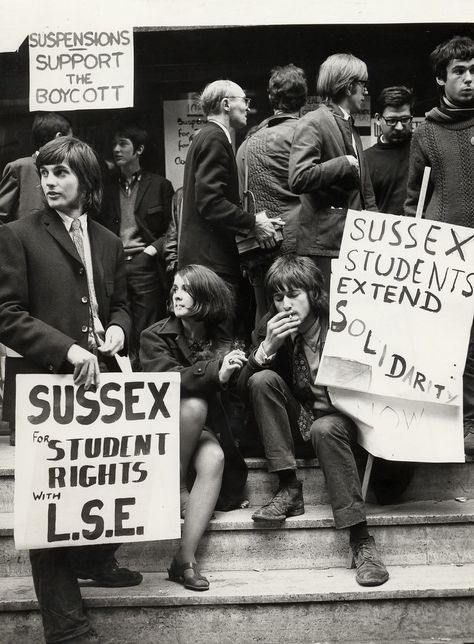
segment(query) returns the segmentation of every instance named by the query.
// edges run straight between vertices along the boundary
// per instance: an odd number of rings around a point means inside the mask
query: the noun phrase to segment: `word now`
[[[113,423],[123,418],[128,421],[154,420],[159,412],[165,418],[169,418],[170,414],[164,401],[170,382],[163,382],[159,390],[154,382],[133,381],[122,384],[113,382],[106,383],[98,388],[97,392],[86,391],[83,385],[76,387],[72,385],[37,385],[32,388],[29,394],[29,401],[32,406],[40,410],[39,415],[29,415],[28,420],[31,424],[36,425],[46,422],[51,418],[60,425],[67,425],[74,421],[81,425],[89,425],[100,419],[104,423]],[[111,409],[110,413],[106,413],[104,408]],[[145,383],[149,391],[145,391]],[[87,410],[87,414],[79,413]]]

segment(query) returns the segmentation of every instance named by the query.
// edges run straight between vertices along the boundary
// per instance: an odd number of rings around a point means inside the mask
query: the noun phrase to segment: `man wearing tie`
[[[98,211],[102,193],[99,167],[95,154],[88,145],[72,137],[61,137],[49,142],[40,150],[36,163],[48,207],[37,213],[0,227],[0,341],[22,355],[22,364],[16,371],[34,373],[73,373],[75,384],[89,389],[98,385],[101,369],[114,370],[114,355],[124,348],[130,328],[126,297],[125,267],[120,239],[92,219]],[[136,585],[142,581],[141,574],[119,567],[114,556],[117,545],[30,550],[33,579],[40,607],[46,642],[99,642],[83,611],[78,579],[93,579],[98,585],[112,587]]]
[[[297,253],[313,257],[325,276],[328,288],[331,258],[338,256],[347,210],[377,210],[367,164],[364,158],[360,137],[353,125],[352,115],[360,110],[367,92],[367,67],[363,61],[349,54],[334,54],[325,60],[320,67],[317,84],[317,94],[325,101],[317,109],[304,115],[297,124],[290,154],[289,167],[289,187],[295,193],[301,195],[302,207],[297,242]]]
[[[252,518],[257,524],[266,521],[283,521],[288,517],[302,515],[305,511],[301,480],[297,479],[296,456],[317,457],[326,479],[336,529],[349,529],[350,543],[357,569],[356,580],[362,586],[377,586],[386,582],[389,576],[367,528],[365,506],[353,450],[357,444],[357,428],[353,421],[333,407],[326,387],[315,383],[328,325],[328,300],[322,273],[311,258],[288,254],[276,259],[269,269],[265,278],[265,290],[272,308],[253,335],[253,349],[237,380],[241,395],[249,401],[262,439],[269,470],[278,476],[279,486],[275,495],[264,505],[253,513]]]

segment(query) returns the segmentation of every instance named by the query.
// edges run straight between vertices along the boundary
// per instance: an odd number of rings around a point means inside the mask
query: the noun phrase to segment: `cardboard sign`
[[[97,392],[74,386],[72,376],[42,375],[17,375],[15,491],[15,544],[18,549],[52,547],[155,540],[180,538],[179,499],[179,429],[180,377],[177,373],[103,374]]]
[[[339,259],[332,262],[330,298],[330,326],[316,382],[328,386],[335,406],[354,419],[359,428],[359,441],[370,453],[387,459],[429,462],[464,461],[462,419],[462,380],[474,311],[474,233],[471,229],[433,221],[369,212],[348,211]]]
[[[133,44],[133,28],[123,28],[106,31],[53,31],[29,34],[30,76],[30,111],[43,110],[63,111],[82,109],[101,109],[133,107],[134,67]]]
[[[206,121],[199,102],[199,96],[195,94],[190,94],[187,99],[169,100],[163,102],[164,135],[166,156],[165,160],[166,168],[166,176],[176,189],[183,185],[184,170],[187,153],[194,135]]]
[[[339,258],[332,266],[330,327],[318,376],[319,383],[357,391],[443,404],[460,405],[463,373],[474,309],[474,233],[472,229],[431,221],[376,213],[349,211]]]

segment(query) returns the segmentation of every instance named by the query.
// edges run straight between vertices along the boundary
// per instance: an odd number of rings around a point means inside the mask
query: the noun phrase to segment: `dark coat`
[[[183,203],[181,232],[179,242],[178,268],[194,263],[205,265],[220,274],[238,276],[240,272],[239,256],[235,239],[236,232],[246,235],[255,224],[255,217],[240,208],[238,176],[234,153],[225,133],[219,125],[208,121],[195,135],[186,157],[183,190]]]
[[[238,507],[243,498],[247,474],[247,467],[236,445],[231,432],[227,411],[227,395],[219,381],[220,358],[201,360],[194,363],[191,360],[191,352],[183,332],[181,322],[175,318],[166,318],[146,329],[141,336],[141,344],[140,361],[145,372],[179,372],[181,376],[181,398],[196,397],[208,401],[208,416],[206,424],[217,434],[225,455],[225,463],[222,486],[216,509],[229,510]]]
[[[171,219],[171,204],[174,190],[171,182],[159,175],[143,170],[138,185],[134,211],[136,223],[140,234],[147,245],[154,245],[159,251],[163,245],[163,238]],[[101,214],[99,220],[107,228],[119,236],[121,219],[120,198],[120,185],[116,173],[104,184],[104,195]]]
[[[354,127],[353,131],[360,165],[360,175],[347,159],[345,155],[354,155],[350,125],[344,118],[341,110],[336,105],[322,105],[305,115],[297,123],[290,155],[289,172],[289,187],[295,193],[301,195],[302,206],[297,244],[297,254],[306,255],[338,256],[344,226],[348,209],[361,210],[377,210],[367,164],[364,157],[360,136]]]
[[[0,184],[0,223],[7,223],[43,209],[47,206],[46,205],[43,192],[40,185],[40,180],[33,156],[18,159],[6,164]]]
[[[75,246],[60,217],[54,210],[47,208],[40,212],[0,227],[0,341],[35,364],[39,371],[58,373],[73,370],[65,361],[67,352],[73,343],[88,348],[89,312],[87,276]],[[120,326],[128,337],[130,328],[122,244],[114,235],[89,217],[88,226],[99,317],[105,329],[112,324]]]

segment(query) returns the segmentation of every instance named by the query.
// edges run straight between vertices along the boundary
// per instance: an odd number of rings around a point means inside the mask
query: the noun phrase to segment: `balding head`
[[[200,98],[203,111],[206,116],[210,116],[219,114],[223,112],[222,100],[227,97],[231,97],[245,95],[241,87],[235,83],[229,80],[217,80],[208,84],[203,91]]]

